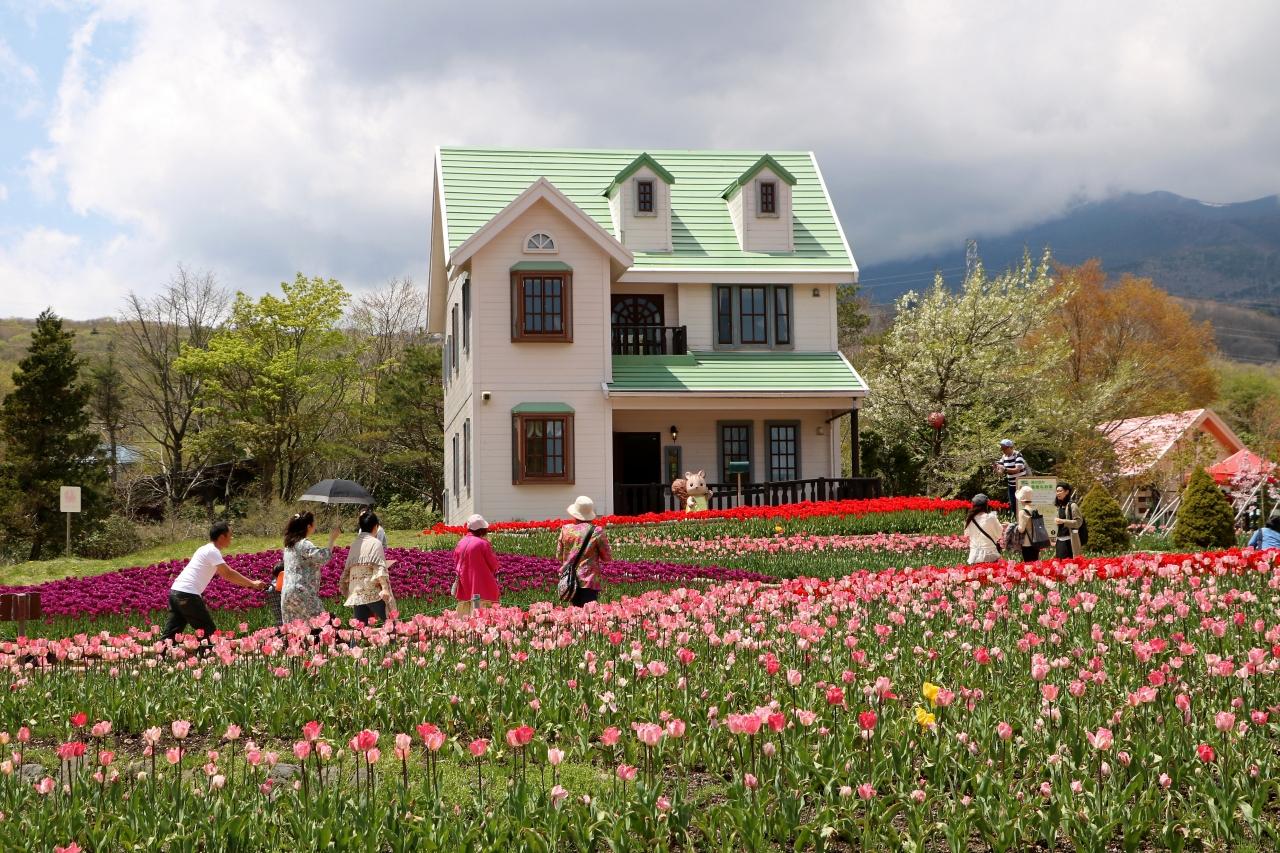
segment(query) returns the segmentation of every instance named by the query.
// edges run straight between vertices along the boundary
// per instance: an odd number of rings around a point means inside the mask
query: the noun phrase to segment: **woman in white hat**
[[[1044,518],[1034,503],[1035,494],[1030,486],[1024,485],[1016,491],[1016,499],[1018,504],[1017,527],[1023,562],[1039,561],[1041,550],[1050,543],[1046,540],[1037,542],[1036,520]]]
[[[597,601],[601,590],[601,564],[611,561],[611,552],[606,532],[603,527],[594,523],[596,515],[592,498],[580,495],[567,509],[567,513],[574,521],[564,525],[560,532],[557,545],[557,559],[561,564],[577,555],[577,572],[579,580],[579,587],[571,602],[574,606],[581,607],[590,602]]]
[[[481,606],[496,606],[500,597],[500,591],[495,576],[499,567],[495,551],[487,539],[488,524],[480,514],[473,514],[466,521],[467,532],[454,549],[455,564],[457,575],[454,592],[457,602],[457,612],[462,615],[471,615],[474,602],[478,600]]]

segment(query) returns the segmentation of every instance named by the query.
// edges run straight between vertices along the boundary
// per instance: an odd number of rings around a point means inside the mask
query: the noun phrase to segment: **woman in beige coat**
[[[1079,530],[1083,524],[1083,518],[1078,505],[1074,500],[1074,489],[1069,483],[1063,482],[1056,487],[1055,504],[1057,511],[1057,538],[1055,552],[1056,558],[1073,558],[1082,556],[1082,546],[1079,535]]]
[[[371,618],[376,618],[379,623],[385,623],[389,614],[397,610],[389,579],[388,569],[391,564],[386,560],[384,548],[377,535],[380,528],[379,519],[374,513],[368,512],[361,515],[359,523],[360,532],[349,550],[339,584],[339,593],[344,597],[346,605],[354,608],[354,619],[367,625]]]

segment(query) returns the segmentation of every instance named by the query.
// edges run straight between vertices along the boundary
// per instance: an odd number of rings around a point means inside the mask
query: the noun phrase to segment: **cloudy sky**
[[[856,256],[863,267],[1046,218],[1081,200],[1162,189],[1210,201],[1236,201],[1280,192],[1279,2],[744,2],[436,2],[0,0],[0,316],[32,316],[47,305],[76,319],[114,314],[127,291],[153,292],[179,264],[214,272],[225,285],[257,294],[298,272],[336,277],[356,290],[407,274],[425,283],[432,151],[436,144],[626,147],[800,148],[816,150]]]

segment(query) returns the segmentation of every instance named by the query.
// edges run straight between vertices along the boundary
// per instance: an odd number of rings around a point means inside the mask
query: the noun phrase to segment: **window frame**
[[[512,342],[554,342],[573,343],[573,294],[572,279],[573,275],[571,270],[522,270],[511,272],[511,315],[512,323],[511,338]],[[561,283],[561,331],[554,333],[530,332],[524,330],[525,314],[524,283],[531,279],[553,279],[560,279]]]
[[[459,433],[455,432],[452,437],[452,464],[451,479],[453,496],[455,505],[460,504],[460,490],[459,486],[460,478],[460,438]]]
[[[793,284],[715,284],[712,288],[712,337],[714,350],[793,350],[796,344],[794,288]],[[765,288],[765,343],[744,342],[742,335],[741,293],[744,288]],[[785,340],[779,340],[778,328],[779,322],[778,302],[780,292],[785,294],[785,316],[788,334]],[[722,295],[728,290],[729,312],[727,316],[730,341],[724,341],[726,315],[722,311]]]
[[[467,491],[469,497],[471,493],[471,451],[472,435],[470,418],[465,418],[463,424],[463,441],[462,478],[463,486]]]
[[[449,338],[449,350],[452,374],[456,377],[459,371],[459,350],[458,352],[460,321],[460,305],[456,303],[452,306],[450,325],[451,332]]]
[[[575,449],[574,442],[574,412],[512,412],[512,439],[513,485],[520,485],[544,483],[572,485],[575,481],[574,460]],[[525,424],[530,421],[558,421],[562,423],[562,433],[564,464],[562,473],[554,475],[540,474],[530,474],[527,470],[528,449],[525,443]]]
[[[749,464],[749,470],[744,481],[744,485],[754,482],[755,478],[754,437],[754,422],[747,420],[721,420],[716,422],[717,474],[720,478],[719,482],[728,485],[736,485],[737,481],[736,477],[730,477],[727,472],[727,461],[725,451],[724,432],[725,428],[745,428],[747,453],[746,460]]]
[[[554,254],[558,253],[558,247],[554,237],[550,233],[543,230],[539,230],[530,233],[525,237],[523,245],[523,252],[527,254]],[[539,236],[545,237],[550,242],[550,246],[538,247],[533,247],[531,244],[534,238]]]
[[[652,178],[636,178],[633,185],[635,202],[634,207],[635,216],[648,217],[656,216],[658,207],[656,179]],[[650,208],[646,210],[641,205],[641,186],[648,184],[648,191]]]
[[[801,445],[802,425],[799,420],[767,420],[765,424],[764,440],[768,482],[783,482],[794,481],[802,479],[802,449]],[[773,439],[772,430],[776,428],[792,428],[794,437],[793,464],[794,476],[786,477],[777,477],[774,465]]]
[[[780,218],[780,204],[779,181],[775,179],[758,179],[756,185],[757,218]],[[766,212],[764,198],[764,189],[767,185],[770,189],[772,210]]]
[[[469,274],[463,281],[461,288],[462,322],[462,349],[464,354],[470,355],[471,303],[471,280]]]

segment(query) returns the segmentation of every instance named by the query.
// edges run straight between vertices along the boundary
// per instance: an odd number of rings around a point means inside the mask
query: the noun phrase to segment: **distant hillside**
[[[1194,319],[1200,322],[1209,321],[1213,327],[1218,346],[1223,355],[1232,360],[1261,364],[1268,363],[1280,363],[1280,315],[1220,302],[1196,299],[1180,298],[1180,302],[1191,311]]]
[[[1110,275],[1129,273],[1152,278],[1159,286],[1177,295],[1230,302],[1280,315],[1280,195],[1245,202],[1217,206],[1161,191],[1143,195],[1133,194],[1078,206],[1059,218],[1005,235],[976,235],[979,255],[988,270],[998,270],[1020,261],[1025,247],[1036,257],[1048,245],[1059,262],[1074,265],[1097,256]],[[958,281],[964,268],[964,245],[949,250],[916,259],[874,265],[861,270],[866,295],[876,301],[890,301],[907,290],[927,286],[938,269],[948,281]]]
[[[18,363],[25,355],[30,343],[31,334],[35,327],[35,320],[22,318],[2,318],[0,322],[0,396],[9,392],[13,386],[12,375]],[[74,346],[81,355],[91,361],[105,357],[109,343],[118,334],[118,322],[110,318],[85,321],[64,320],[64,328],[75,332]]]

